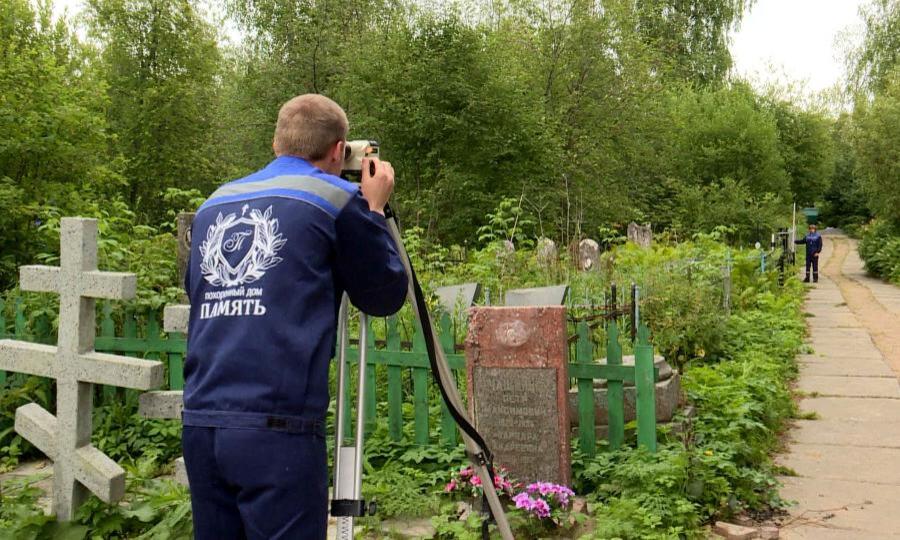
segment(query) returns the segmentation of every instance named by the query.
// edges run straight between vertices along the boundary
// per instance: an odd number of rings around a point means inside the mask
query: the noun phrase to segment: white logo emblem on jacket
[[[263,212],[257,209],[249,209],[249,205],[243,205],[241,217],[234,213],[224,216],[219,213],[214,224],[208,228],[206,237],[199,247],[201,258],[200,269],[205,279],[212,285],[222,287],[232,287],[252,283],[263,277],[266,271],[283,261],[277,254],[287,241],[278,231],[279,221],[272,217],[271,205]],[[225,255],[241,252],[248,240],[250,243],[244,256],[233,266]]]

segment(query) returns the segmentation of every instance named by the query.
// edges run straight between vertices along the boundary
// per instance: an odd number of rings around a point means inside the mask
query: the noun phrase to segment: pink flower
[[[545,500],[541,499],[537,499],[534,503],[533,513],[538,517],[543,519],[544,518],[550,517],[550,508],[548,504]]]
[[[527,486],[526,491],[531,494],[538,494],[542,497],[550,499],[554,499],[559,503],[561,507],[565,508],[569,506],[570,500],[575,495],[573,491],[566,486],[545,482],[536,482]]]
[[[445,487],[444,491],[449,493],[450,492],[456,489],[457,485],[456,480],[452,479]]]
[[[522,492],[512,498],[517,508],[524,509],[530,511],[534,505],[534,501],[526,492]]]

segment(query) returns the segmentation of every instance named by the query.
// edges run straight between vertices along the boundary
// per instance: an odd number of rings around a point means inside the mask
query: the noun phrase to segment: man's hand
[[[812,255],[816,258],[820,257],[819,256],[819,253],[817,252]]]
[[[394,185],[394,171],[390,163],[386,161],[382,161],[376,158],[364,158],[362,161],[362,167],[361,190],[363,197],[367,200],[371,211],[384,215],[384,208],[390,198]]]

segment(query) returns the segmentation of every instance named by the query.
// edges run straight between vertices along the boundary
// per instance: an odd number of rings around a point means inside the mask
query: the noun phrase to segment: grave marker
[[[54,461],[53,509],[59,520],[70,521],[90,490],[106,503],[115,503],[124,496],[126,471],[90,443],[92,432],[92,383],[144,390],[162,385],[164,370],[162,363],[96,352],[94,348],[95,326],[95,298],[130,299],[136,295],[136,275],[126,273],[100,272],[97,268],[97,221],[93,219],[62,218],[60,234],[61,252],[60,267],[24,266],[20,268],[20,288],[27,291],[58,293],[60,297],[58,341],[57,347],[13,340],[0,340],[0,369],[56,379],[57,395],[56,417],[34,402],[20,407],[16,411],[15,430]]]
[[[580,270],[587,271],[595,268],[599,261],[599,244],[595,241],[591,239],[583,239],[578,246],[578,263]]]
[[[509,307],[516,306],[559,306],[564,304],[569,290],[568,284],[555,286],[507,290],[505,298],[505,305]]]
[[[538,264],[543,268],[549,268],[557,263],[558,255],[557,246],[553,240],[546,238],[540,238],[537,243],[536,254]]]
[[[650,224],[643,225],[639,225],[633,222],[630,222],[627,228],[627,239],[644,248],[650,247],[652,240],[652,229]]]
[[[179,278],[178,286],[183,286],[185,277],[189,264],[191,245],[191,230],[195,214],[191,212],[182,212],[177,215],[176,221],[177,229],[177,240],[178,244],[177,257],[178,274]]]
[[[440,287],[435,289],[435,294],[438,298],[440,306],[445,312],[451,315],[456,315],[458,307],[464,310],[473,305],[477,299],[481,294],[482,288],[480,284],[472,282],[463,284]]]
[[[466,359],[469,406],[476,425],[487,441],[497,464],[507,467],[515,477],[523,481],[547,481],[568,484],[571,479],[567,395],[568,388],[567,359],[566,309],[562,307],[480,307],[470,310],[470,324],[466,344]]]

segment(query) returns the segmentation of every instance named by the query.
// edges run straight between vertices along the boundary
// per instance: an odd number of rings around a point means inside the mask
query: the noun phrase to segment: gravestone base
[[[682,395],[679,374],[674,373],[670,379],[657,382],[655,386],[656,396],[656,418],[659,423],[669,422],[674,416],[682,403]],[[607,389],[595,386],[594,392],[595,416],[597,425],[606,425],[609,413]],[[625,386],[623,390],[624,398],[624,421],[629,422],[636,419],[636,394],[634,386]],[[569,394],[570,425],[577,425],[578,418],[577,411],[577,389],[572,389]]]
[[[670,365],[660,356],[654,356],[654,366],[658,371],[659,380],[655,385],[656,409],[656,419],[661,424],[671,421],[683,403],[683,397],[680,381],[680,374],[672,369]],[[607,385],[605,380],[594,381],[595,422],[597,426],[602,426],[605,432],[609,417],[608,394]],[[632,383],[625,383],[623,387],[624,407],[624,421],[629,422],[636,419],[636,389]],[[570,389],[569,394],[570,426],[576,426],[578,421],[577,407],[578,401],[577,389]],[[626,366],[633,366],[636,358],[632,355],[622,357],[622,364]],[[605,363],[605,359],[601,359],[600,364]]]
[[[659,422],[658,427],[673,435],[681,435],[689,424],[689,419],[693,418],[695,411],[690,405],[680,410],[678,417],[665,422]],[[607,440],[609,436],[609,426],[605,424],[598,424],[595,428],[595,437],[599,440]],[[577,436],[577,432],[573,425],[572,434],[573,438]]]

